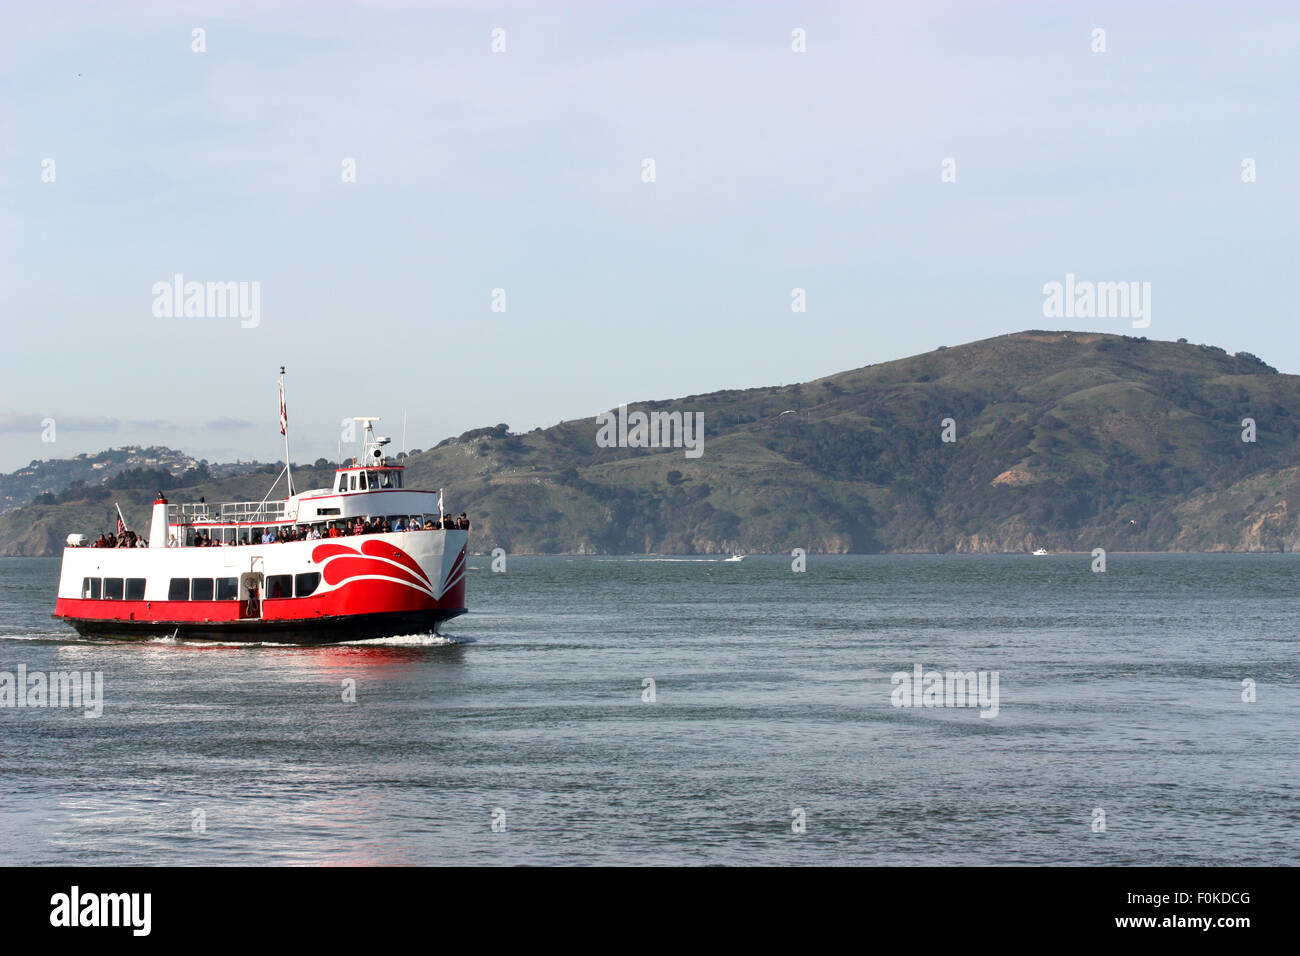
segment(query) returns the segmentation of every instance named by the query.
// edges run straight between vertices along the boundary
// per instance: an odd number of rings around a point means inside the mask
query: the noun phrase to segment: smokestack
[[[149,543],[149,548],[161,548],[167,546],[168,536],[167,509],[167,500],[160,491],[153,505]]]

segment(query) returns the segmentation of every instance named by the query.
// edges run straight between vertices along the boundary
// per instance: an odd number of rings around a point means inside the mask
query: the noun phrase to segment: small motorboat
[[[1032,552],[1033,555],[1038,556],[1048,555],[1049,553],[1046,549],[1042,548],[1038,548]]]
[[[724,560],[727,562],[739,562],[744,560],[745,555],[736,554],[738,555],[731,555]]]

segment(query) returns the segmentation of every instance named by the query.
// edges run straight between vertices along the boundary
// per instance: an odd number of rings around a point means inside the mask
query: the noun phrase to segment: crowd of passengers
[[[121,548],[148,547],[148,542],[131,531],[127,531],[115,535],[110,534],[106,535],[101,533],[97,541],[91,544],[90,547],[99,548]]]
[[[340,521],[331,522],[326,525],[301,525],[265,529],[260,537],[250,542],[248,534],[242,534],[239,538],[237,545],[282,543],[383,533],[424,530],[470,530],[470,521],[463,511],[457,518],[449,515],[444,518],[413,516],[409,518],[398,517],[394,520],[384,517],[374,518],[357,518],[354,522]],[[221,546],[226,543],[214,538],[206,531],[199,531],[189,546],[204,547]]]

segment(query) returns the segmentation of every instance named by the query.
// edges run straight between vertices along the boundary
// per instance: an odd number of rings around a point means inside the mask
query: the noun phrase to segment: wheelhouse
[[[357,465],[354,458],[353,465],[337,468],[333,492],[341,494],[379,490],[398,490],[403,488],[403,478],[404,466],[390,464],[385,460],[383,464],[365,466]]]

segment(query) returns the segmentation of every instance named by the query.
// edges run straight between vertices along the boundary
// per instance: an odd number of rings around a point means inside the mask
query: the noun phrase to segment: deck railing
[[[287,502],[283,500],[259,502],[235,502],[216,504],[199,503],[175,504],[168,505],[168,522],[173,525],[212,522],[235,523],[284,520],[287,512]]]

